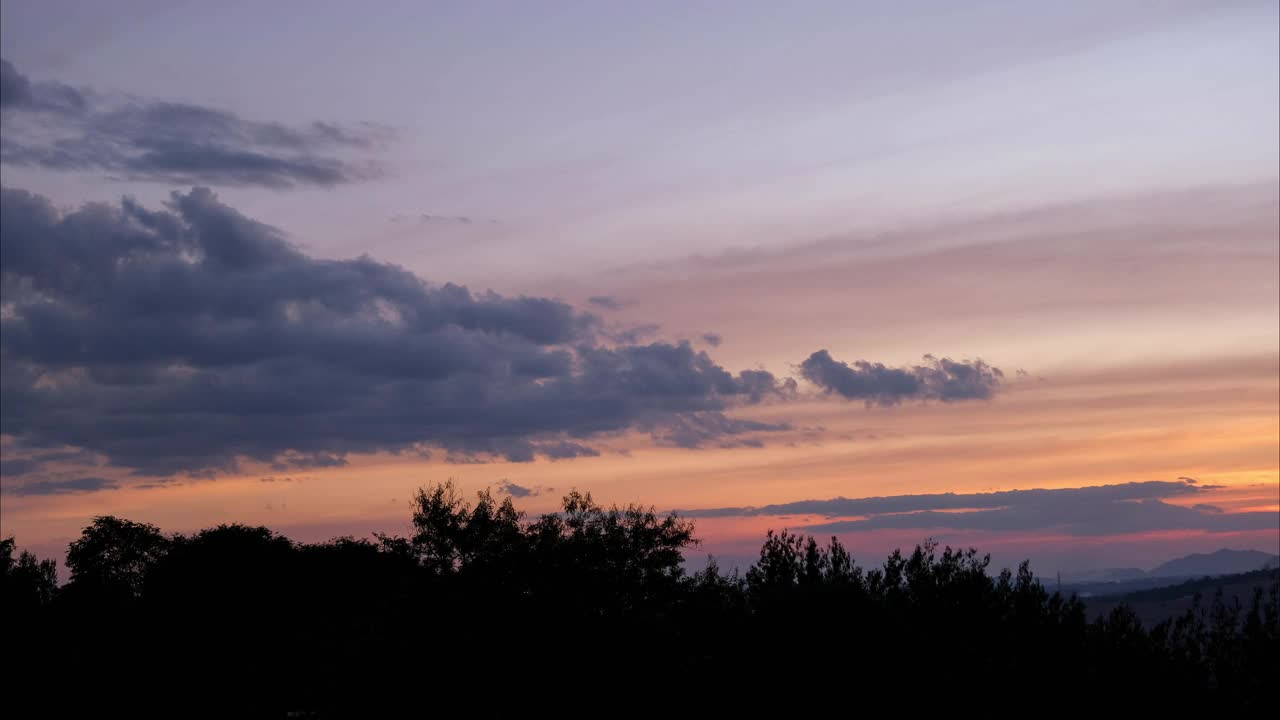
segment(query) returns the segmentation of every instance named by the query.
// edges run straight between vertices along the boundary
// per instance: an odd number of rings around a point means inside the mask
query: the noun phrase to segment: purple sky
[[[6,260],[6,357],[32,373],[6,386],[3,524],[22,541],[57,546],[100,511],[186,528],[228,519],[359,533],[386,527],[413,485],[459,475],[464,486],[585,487],[608,499],[686,508],[743,507],[832,498],[1079,487],[1197,477],[1222,496],[1199,498],[1232,511],[1280,513],[1280,244],[1280,12],[1275,2],[933,2],[717,3],[87,2],[7,0],[0,8],[5,90],[3,188],[37,195],[65,214],[93,201],[115,209],[49,219],[31,202],[9,211],[14,260]],[[363,349],[423,364],[498,358],[506,369],[535,361],[568,389],[557,422],[534,423],[547,381],[473,387],[463,371],[438,385],[349,384],[358,413],[314,446],[227,437],[145,445],[53,421],[55,401],[80,411],[85,428],[123,410],[109,393],[131,381],[162,405],[188,370],[244,389],[284,359],[361,373],[402,372],[351,358]],[[95,278],[129,255],[110,249],[140,221],[124,197],[193,233],[181,241],[148,227],[164,262],[225,248],[211,223],[247,217],[244,267],[208,269],[167,290],[172,272],[132,277],[95,295],[71,280],[73,265]],[[1204,523],[1155,527],[1115,527],[1118,562],[1150,564],[1188,549],[1277,546],[1269,530]],[[406,291],[404,276],[342,261],[367,255],[439,285],[466,284],[473,298],[444,324],[471,333],[457,355],[409,332],[409,314],[457,300],[446,293]],[[195,308],[204,292],[206,335],[148,360],[142,338],[174,337],[139,307]],[[94,309],[97,324],[120,329],[112,344],[69,329],[59,355],[34,300]],[[646,363],[680,362],[702,382],[725,368],[733,381],[674,405]],[[272,320],[221,317],[200,283],[243,290]],[[1095,562],[1096,551],[1074,554],[1058,527],[1038,529],[1036,551],[1063,567]],[[243,426],[262,404],[290,403],[259,388],[207,410]],[[248,322],[258,345],[290,328],[290,349],[269,357],[233,352],[228,338]],[[990,385],[946,375],[925,354],[1003,371]],[[754,519],[707,524],[729,546],[762,530]],[[446,431],[437,419],[369,399],[400,394],[455,419]],[[81,373],[93,377],[93,394],[29,400],[19,389],[64,392]],[[273,267],[298,281],[270,297],[248,292]],[[275,473],[305,456],[309,483],[258,483]],[[468,421],[444,398],[464,390],[487,399]],[[601,417],[592,399],[627,393],[627,412]],[[532,513],[555,505],[551,491],[520,497]],[[369,307],[335,309],[348,292]],[[387,423],[378,441],[356,435]]]

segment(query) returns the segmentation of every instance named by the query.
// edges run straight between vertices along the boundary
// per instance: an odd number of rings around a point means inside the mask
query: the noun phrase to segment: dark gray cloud
[[[599,456],[600,452],[581,443],[563,440],[540,442],[537,451],[549,459],[568,459],[580,457],[594,457]]]
[[[1133,501],[1195,495],[1218,486],[1194,487],[1187,482],[1149,481],[1068,489],[1036,489],[964,494],[950,493],[870,497],[853,499],[840,497],[823,500],[806,500],[755,507],[736,507],[683,511],[691,516],[710,517],[766,516],[800,514],[839,517],[917,512],[927,510],[948,510],[1004,507],[1016,502],[1049,501],[1064,494],[1092,500],[1109,501]]]
[[[609,332],[609,338],[615,342],[626,345],[633,345],[638,343],[647,338],[655,336],[661,329],[661,325],[650,323],[626,327],[619,330],[614,330]]]
[[[743,437],[753,433],[789,430],[792,426],[782,423],[770,423],[734,418],[715,412],[685,413],[666,422],[662,427],[650,429],[655,441],[660,445],[690,449],[714,443],[721,447],[759,447],[763,444],[757,438]]]
[[[777,396],[787,399],[792,399],[797,396],[798,388],[796,381],[792,378],[778,379],[770,372],[763,370],[744,370],[739,373],[739,379],[742,393],[746,394],[752,402],[759,402],[767,396]]]
[[[500,490],[509,494],[514,497],[526,497],[534,494],[534,490],[519,485],[505,481],[499,484]]]
[[[805,527],[812,533],[836,533],[886,529],[938,529],[988,531],[1054,531],[1083,536],[1178,530],[1233,531],[1280,528],[1280,515],[1273,512],[1225,513],[1215,506],[1199,503],[1189,507],[1164,501],[1205,495],[1218,487],[1182,482],[1151,481],[1146,482],[1062,489],[1035,489],[986,493],[911,495],[849,499],[809,500],[759,507],[722,508],[680,511],[692,517],[713,517],[823,515],[834,521]]]
[[[30,448],[81,448],[140,474],[209,473],[232,469],[245,457],[283,469],[340,465],[349,452],[425,452],[440,447],[458,462],[499,456],[512,460],[592,456],[591,439],[627,430],[648,431],[658,442],[688,447],[743,441],[785,426],[734,419],[724,413],[735,406],[794,391],[794,384],[759,370],[733,374],[687,343],[606,344],[599,319],[554,299],[475,293],[456,285],[432,286],[406,270],[365,257],[343,261],[313,259],[289,244],[277,230],[242,216],[204,188],[173,194],[166,208],[154,211],[127,199],[117,205],[89,204],[64,215],[38,195],[7,187],[0,192],[0,356],[0,409],[6,433]]]
[[[28,78],[19,73],[9,61],[0,59],[0,108],[14,106],[24,106],[32,102],[31,89],[31,84]]]
[[[514,498],[521,498],[538,496],[545,493],[554,492],[555,488],[551,487],[536,486],[528,487],[519,485],[505,479],[497,483],[497,492],[500,494],[506,494]]]
[[[206,183],[283,188],[298,185],[332,186],[378,175],[375,165],[348,160],[349,151],[368,151],[386,139],[388,131],[367,125],[352,129],[322,122],[296,127],[244,119],[229,112],[194,105],[108,96],[53,82],[32,82],[5,60],[0,65],[0,85],[3,89],[4,135],[0,142],[0,163],[62,171],[101,171],[131,179],[184,183]]]
[[[277,471],[283,471],[291,469],[307,469],[341,467],[348,465],[345,457],[326,452],[300,453],[290,451],[284,453],[277,457],[276,461],[270,464],[270,469]]]
[[[69,85],[56,82],[32,82],[8,61],[0,59],[0,109],[8,111],[24,111],[46,114],[44,130],[48,130],[48,119],[62,116],[72,116],[86,112],[91,99],[89,94]],[[13,131],[15,116],[10,115],[5,118],[5,131]]]
[[[24,475],[40,469],[44,464],[39,458],[0,458],[0,477],[14,477]]]
[[[73,479],[57,480],[53,479],[34,481],[18,485],[4,487],[5,492],[17,496],[40,496],[85,493],[118,489],[118,484],[114,481],[98,477],[82,477]]]
[[[715,333],[706,333],[701,336],[704,342],[712,347],[719,347],[722,342],[722,337]]]
[[[623,303],[619,300],[611,296],[592,296],[587,299],[589,304],[608,310],[617,310],[623,308]]]
[[[869,405],[889,406],[908,400],[940,400],[946,402],[990,398],[1004,377],[1002,371],[980,360],[958,361],[926,355],[924,359],[925,364],[898,368],[861,360],[850,364],[834,360],[826,349],[812,353],[799,367],[801,376],[826,391],[850,399],[864,400]]]
[[[67,450],[39,451],[31,453],[19,443],[6,443],[2,450],[4,457],[0,457],[0,477],[16,477],[47,469],[51,465],[59,464],[81,466],[97,464],[97,458],[94,453],[81,450]]]

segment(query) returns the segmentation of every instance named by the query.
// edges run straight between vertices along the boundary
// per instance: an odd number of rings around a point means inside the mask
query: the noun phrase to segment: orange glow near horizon
[[[604,440],[602,456],[569,461],[464,465],[390,455],[351,457],[349,466],[283,473],[266,471],[213,480],[181,479],[159,488],[142,489],[127,478],[119,490],[80,496],[6,497],[3,506],[4,532],[15,534],[24,545],[48,549],[64,547],[94,515],[113,514],[183,532],[223,522],[265,524],[304,540],[407,530],[410,511],[407,501],[416,487],[452,478],[467,492],[494,486],[503,479],[540,492],[516,500],[518,507],[532,515],[555,510],[560,496],[573,487],[591,492],[603,503],[655,505],[658,509],[757,506],[808,499],[1067,488],[1192,477],[1202,485],[1222,486],[1196,498],[1170,498],[1170,504],[1212,503],[1227,512],[1280,510],[1276,358],[1253,358],[1234,362],[1231,374],[1202,373],[1187,367],[1014,382],[992,402],[869,408],[831,400],[750,407],[742,416],[789,421],[798,429],[758,449],[687,450],[654,446],[646,437],[627,435]],[[753,553],[766,530],[815,524],[825,518],[698,518],[698,531],[707,549],[740,557]],[[851,533],[844,538],[856,547],[880,547],[888,537],[909,546],[929,535],[975,539],[991,549],[1061,545],[1088,546],[1100,539],[1019,533],[930,532],[926,529]],[[1145,544],[1191,540],[1193,546],[1246,539],[1267,550],[1267,533],[1180,533],[1108,537],[1107,542]]]

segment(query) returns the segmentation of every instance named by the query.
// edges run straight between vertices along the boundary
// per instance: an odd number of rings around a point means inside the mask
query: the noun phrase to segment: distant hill
[[[1047,588],[1060,590],[1066,594],[1074,593],[1083,598],[1122,595],[1174,585],[1186,580],[1246,573],[1267,567],[1280,569],[1280,556],[1254,550],[1238,550],[1222,549],[1211,553],[1191,554],[1165,562],[1148,571],[1135,568],[1107,568],[1075,573],[1062,577],[1059,585],[1055,578],[1041,578]]]
[[[1245,610],[1249,607],[1256,587],[1266,592],[1280,582],[1280,570],[1272,568],[1243,573],[1187,580],[1180,583],[1118,595],[1108,595],[1085,599],[1087,616],[1091,620],[1108,613],[1121,604],[1127,605],[1134,611],[1145,626],[1149,628],[1163,621],[1180,616],[1193,607],[1195,596],[1200,595],[1202,608],[1207,608],[1217,592],[1222,591],[1224,600],[1231,602],[1234,598]]]
[[[1261,569],[1265,566],[1275,568],[1280,566],[1280,556],[1254,550],[1237,550],[1221,549],[1212,553],[1204,554],[1192,554],[1166,562],[1152,569],[1147,575],[1158,577],[1191,577],[1210,576],[1243,573]]]

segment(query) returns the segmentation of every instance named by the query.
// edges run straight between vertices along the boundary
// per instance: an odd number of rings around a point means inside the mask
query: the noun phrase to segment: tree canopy
[[[469,501],[450,483],[423,488],[414,496],[411,534],[299,544],[267,528],[230,523],[183,536],[114,517],[97,517],[68,548],[69,582],[58,588],[55,563],[17,550],[13,537],[0,542],[6,655],[11,681],[75,690],[61,700],[168,715],[372,716],[395,706],[426,716],[461,707],[470,715],[508,717],[551,708],[561,715],[671,714],[808,710],[889,702],[909,712],[966,707],[985,715],[1016,699],[1047,710],[1242,711],[1267,707],[1280,668],[1280,585],[1273,573],[1247,603],[1218,595],[1167,623],[1145,628],[1124,605],[1090,623],[1081,600],[1046,591],[1027,565],[992,573],[988,556],[927,541],[907,553],[895,552],[878,565],[862,567],[842,544],[784,531],[767,533],[758,560],[743,572],[724,572],[713,558],[698,572],[686,571],[686,558],[698,545],[691,521],[638,506],[604,507],[576,490],[564,497],[560,511],[531,519],[485,490]]]

